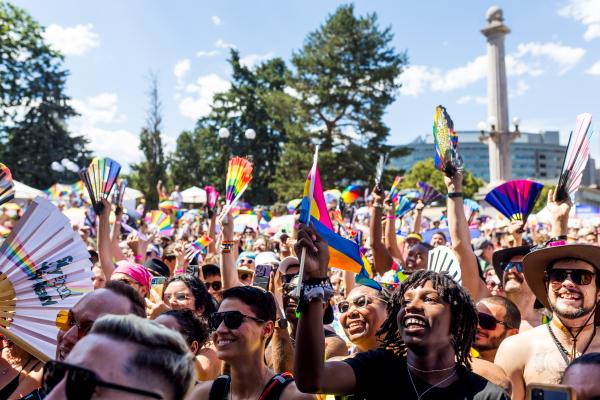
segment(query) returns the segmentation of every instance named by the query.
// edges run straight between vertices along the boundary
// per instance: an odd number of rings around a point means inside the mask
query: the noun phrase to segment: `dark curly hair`
[[[205,285],[197,278],[189,274],[185,274],[179,275],[169,278],[164,284],[164,292],[170,284],[177,281],[183,282],[191,291],[195,299],[194,307],[197,309],[204,307],[202,316],[206,318],[216,311],[216,306],[211,295],[209,294]]]
[[[470,349],[475,337],[478,321],[475,305],[470,295],[447,274],[424,270],[413,272],[394,292],[388,306],[388,316],[377,335],[383,335],[383,347],[399,355],[405,355],[407,350],[405,343],[401,339],[398,331],[397,314],[401,309],[405,294],[410,289],[421,287],[428,281],[432,281],[432,286],[439,294],[443,301],[450,306],[452,343],[456,356],[457,362],[470,370]]]
[[[198,318],[190,309],[182,309],[178,310],[170,310],[161,315],[174,317],[179,327],[179,334],[180,332],[190,347],[194,341],[198,342],[199,347],[204,346],[210,337],[210,330],[207,323],[202,319]]]

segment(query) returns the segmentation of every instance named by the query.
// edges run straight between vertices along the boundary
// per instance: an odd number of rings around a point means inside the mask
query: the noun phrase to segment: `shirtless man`
[[[581,354],[600,351],[600,335],[595,334],[600,322],[600,310],[598,306],[600,302],[600,247],[591,245],[581,244],[565,245],[564,241],[552,243],[546,248],[532,252],[523,259],[525,279],[538,300],[553,312],[553,320],[548,324],[539,326],[520,334],[505,339],[501,344],[494,362],[504,369],[511,380],[513,389],[512,398],[516,400],[524,399],[526,385],[533,382],[540,383],[559,383],[562,375],[568,364]]]

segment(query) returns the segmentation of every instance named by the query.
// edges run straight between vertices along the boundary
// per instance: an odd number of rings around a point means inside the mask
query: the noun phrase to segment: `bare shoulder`
[[[481,376],[491,382],[499,386],[507,392],[507,393],[511,393],[511,382],[503,368],[495,364],[485,360],[477,358],[472,359],[472,369],[474,373]]]
[[[283,400],[312,400],[317,398],[316,395],[304,393],[300,392],[295,383],[295,380],[286,386],[280,398]]]
[[[508,373],[507,367],[509,366],[522,368],[529,358],[539,350],[540,346],[544,346],[547,339],[547,328],[544,324],[539,326],[519,333],[519,334],[508,337],[502,341],[495,358],[495,364],[500,365]]]
[[[208,400],[213,381],[208,381],[200,383],[194,388],[194,389],[190,395],[185,399],[190,400]]]

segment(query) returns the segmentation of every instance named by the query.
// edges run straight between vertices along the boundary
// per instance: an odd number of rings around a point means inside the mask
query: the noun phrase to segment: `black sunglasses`
[[[44,365],[43,382],[43,389],[45,393],[49,393],[67,376],[65,391],[67,400],[87,400],[92,399],[97,387],[104,387],[118,391],[136,394],[156,399],[163,399],[162,395],[155,393],[135,388],[120,385],[103,381],[91,370],[70,364],[54,361],[49,361]]]
[[[498,323],[499,324],[504,325],[507,329],[511,329],[512,328],[505,323],[505,322],[497,320],[492,316],[488,314],[480,312],[479,311],[478,316],[479,326],[484,329],[487,330],[492,330],[496,329]]]
[[[283,283],[287,283],[288,285],[297,275],[298,277],[298,273],[293,273],[291,274],[285,274],[281,275],[281,280],[282,278]]]
[[[239,328],[245,319],[249,319],[254,321],[258,323],[264,323],[265,321],[259,318],[254,317],[243,314],[238,311],[228,311],[224,312],[218,312],[214,313],[209,316],[209,325],[212,330],[216,330],[224,321],[226,327],[229,329],[235,329]]]
[[[593,272],[587,270],[577,269],[572,270],[570,269],[552,269],[545,273],[547,280],[554,286],[558,286],[564,282],[568,278],[575,284],[581,286],[587,285],[591,283],[595,275]]]
[[[222,282],[220,281],[215,281],[211,282],[205,282],[205,284],[208,290],[211,286],[214,291],[218,291],[222,289]]]

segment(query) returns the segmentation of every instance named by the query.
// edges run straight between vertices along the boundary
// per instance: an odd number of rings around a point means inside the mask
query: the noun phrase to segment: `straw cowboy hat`
[[[547,294],[547,290],[544,273],[549,266],[556,261],[563,259],[578,259],[586,262],[593,266],[596,270],[596,274],[600,274],[600,246],[584,244],[568,244],[558,246],[548,247],[533,251],[523,258],[523,267],[525,278],[529,286],[536,297],[546,308],[551,309]],[[600,325],[600,309],[595,309],[595,321],[594,325]]]

